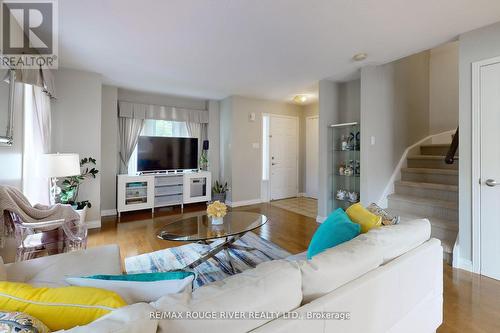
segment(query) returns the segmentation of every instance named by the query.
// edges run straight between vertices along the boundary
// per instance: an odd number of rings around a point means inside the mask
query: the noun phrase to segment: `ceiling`
[[[364,63],[385,63],[438,45],[454,39],[460,34],[495,22],[500,21],[500,1],[493,0],[262,0],[64,0],[59,2],[59,52],[60,66],[101,73],[105,83],[131,89],[196,97],[219,99],[231,95],[241,95],[289,101],[296,94],[314,92],[316,82],[321,79],[344,80],[354,76]],[[352,62],[351,57],[358,52],[368,52],[368,59],[361,63]]]

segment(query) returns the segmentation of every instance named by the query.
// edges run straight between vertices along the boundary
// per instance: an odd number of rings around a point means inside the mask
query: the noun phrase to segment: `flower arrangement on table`
[[[223,224],[223,218],[227,213],[227,206],[219,201],[214,201],[214,202],[207,206],[207,216],[211,218],[212,224]]]

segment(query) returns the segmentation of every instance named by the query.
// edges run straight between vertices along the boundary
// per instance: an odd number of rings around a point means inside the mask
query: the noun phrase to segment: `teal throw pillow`
[[[194,272],[186,271],[170,271],[166,272],[142,273],[135,274],[113,275],[96,275],[84,277],[90,279],[106,280],[123,281],[148,282],[166,280],[180,280],[190,276],[195,276]]]
[[[318,228],[312,238],[307,251],[307,259],[310,259],[314,256],[328,249],[352,239],[360,234],[360,225],[352,222],[343,209],[339,208],[331,213],[328,217]]]
[[[145,273],[136,274],[114,275],[97,275],[85,277],[69,277],[65,279],[68,284],[78,286],[99,288],[113,291],[117,293],[129,304],[141,302],[150,302],[155,301],[163,295],[187,292],[192,292],[192,284],[195,277],[195,273],[188,271],[171,271],[169,272]]]

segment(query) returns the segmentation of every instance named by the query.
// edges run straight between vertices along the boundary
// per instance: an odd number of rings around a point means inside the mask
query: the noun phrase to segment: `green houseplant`
[[[224,203],[226,199],[226,195],[229,189],[227,182],[223,184],[216,180],[212,188],[212,201],[218,201],[222,203]]]
[[[99,171],[95,168],[96,160],[91,157],[87,157],[80,160],[80,166],[82,170],[80,175],[63,178],[61,186],[60,202],[64,204],[69,204],[73,206],[76,210],[83,210],[86,208],[90,208],[91,204],[89,200],[78,201],[79,186],[86,180],[89,179],[95,179]]]

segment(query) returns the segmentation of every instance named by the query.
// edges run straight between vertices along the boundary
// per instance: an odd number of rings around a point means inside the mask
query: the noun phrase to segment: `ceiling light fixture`
[[[298,104],[302,104],[306,102],[307,102],[308,98],[308,96],[303,94],[299,95],[296,95],[293,99],[294,102]]]
[[[366,59],[368,55],[366,54],[368,53],[359,53],[357,54],[356,54],[351,58],[355,61],[362,61]]]

